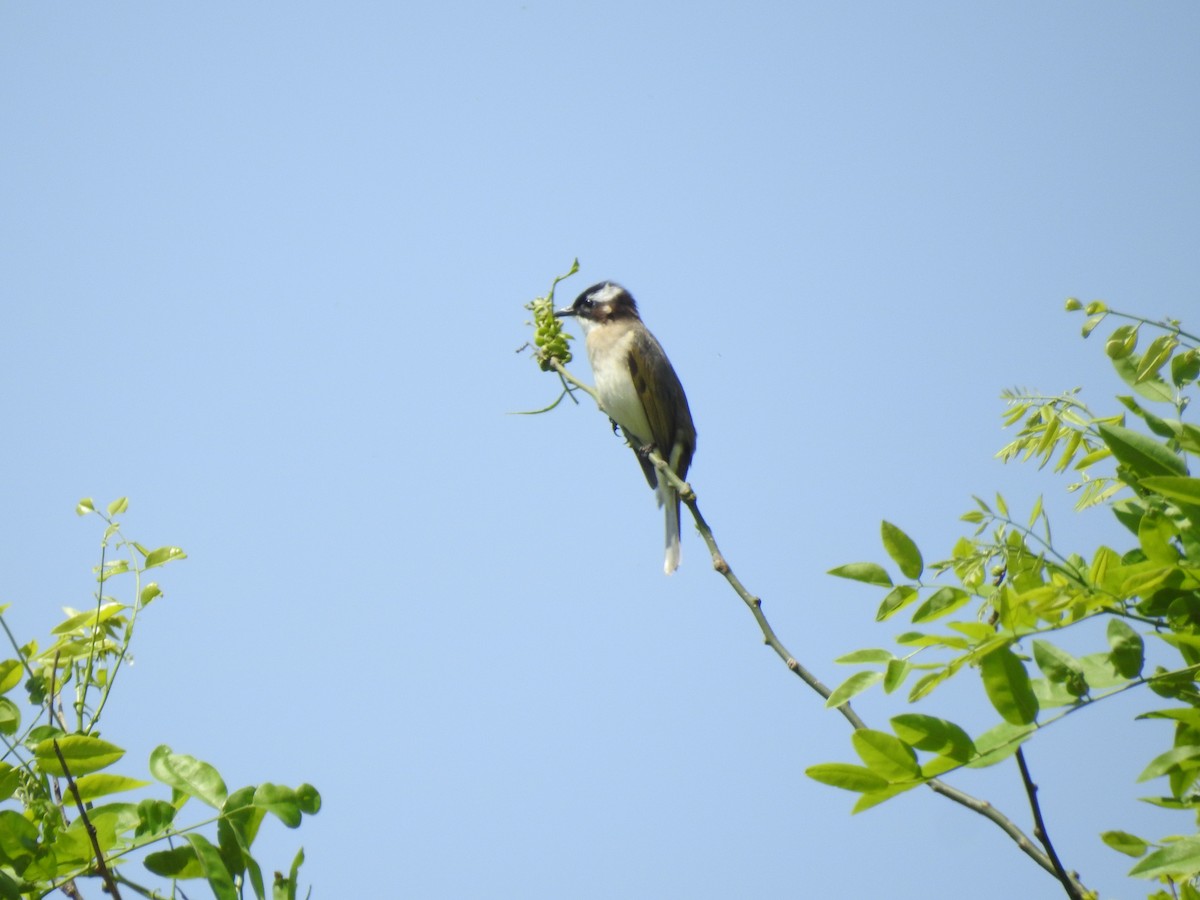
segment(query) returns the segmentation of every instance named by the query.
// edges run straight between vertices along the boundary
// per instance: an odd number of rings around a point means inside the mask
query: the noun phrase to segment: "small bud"
[[[1083,308],[1083,303],[1075,297],[1071,297],[1066,299],[1065,307],[1066,311],[1070,312],[1079,310]]]

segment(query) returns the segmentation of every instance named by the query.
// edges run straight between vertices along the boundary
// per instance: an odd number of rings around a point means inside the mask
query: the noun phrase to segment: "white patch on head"
[[[620,286],[611,282],[607,282],[590,295],[590,299],[595,303],[599,304],[608,302],[616,299],[620,294],[624,293],[624,289]]]

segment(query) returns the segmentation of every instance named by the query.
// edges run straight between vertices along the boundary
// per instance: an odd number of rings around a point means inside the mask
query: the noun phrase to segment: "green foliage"
[[[947,559],[926,565],[915,541],[894,524],[882,523],[883,548],[898,574],[877,563],[853,563],[830,572],[886,591],[875,617],[884,621],[908,611],[913,628],[896,636],[897,651],[875,648],[846,654],[838,662],[868,667],[849,676],[828,700],[835,706],[881,683],[889,694],[910,678],[908,701],[922,701],[953,676],[978,672],[984,697],[1000,723],[974,738],[954,722],[926,715],[902,714],[891,719],[892,733],[859,730],[851,743],[862,764],[832,763],[810,768],[813,779],[859,794],[856,812],[962,766],[997,765],[1044,728],[1118,693],[1140,689],[1148,706],[1170,701],[1166,709],[1149,708],[1138,718],[1167,720],[1174,728],[1170,745],[1149,761],[1139,780],[1162,783],[1165,792],[1147,801],[1162,808],[1190,812],[1200,826],[1200,490],[1193,472],[1200,450],[1200,429],[1182,419],[1200,378],[1200,340],[1171,320],[1157,323],[1072,299],[1066,309],[1086,311],[1085,338],[1110,316],[1123,319],[1106,340],[1104,351],[1132,393],[1117,397],[1121,411],[1097,416],[1078,398],[1078,389],[1056,396],[1006,390],[1005,424],[1017,428],[1016,437],[997,454],[1004,460],[1033,461],[1076,476],[1068,489],[1079,494],[1077,509],[1106,505],[1130,534],[1126,547],[1099,546],[1087,555],[1062,551],[1055,543],[1040,499],[1022,520],[1014,518],[1002,496],[989,503],[978,498],[962,519],[976,529],[958,540]],[[1200,832],[1153,841],[1114,829],[1100,836],[1113,849],[1139,860],[1129,874],[1169,885],[1175,896],[1200,896]],[[1082,640],[1104,639],[1093,651],[1079,657],[1062,648],[1060,633],[1103,618],[1106,627],[1081,630]]]
[[[565,376],[563,367],[573,359],[569,343],[575,338],[562,329],[562,319],[555,316],[555,292],[559,283],[577,273],[579,269],[579,260],[575,259],[568,272],[555,278],[547,295],[538,297],[526,304],[525,308],[533,314],[533,321],[525,323],[534,327],[533,350],[533,359],[543,371],[557,370],[562,389],[558,397],[544,408],[518,413],[524,415],[535,415],[553,410],[565,397],[572,396],[573,388]],[[524,350],[532,345],[526,343],[517,352]]]
[[[144,897],[177,896],[174,887],[162,894],[127,871],[139,863],[151,874],[170,880],[203,879],[218,900],[252,897],[265,900],[267,885],[250,850],[264,816],[271,814],[292,829],[320,808],[320,794],[308,784],[294,789],[265,783],[229,792],[215,767],[162,745],[152,752],[149,775],[169,790],[169,800],[149,798],[134,802],[93,802],[148,787],[153,783],[113,772],[126,750],[99,736],[98,725],[123,663],[127,660],[138,617],[149,603],[163,596],[158,584],[144,580],[146,571],[187,557],[179,547],[148,548],[125,538],[115,517],[129,508],[124,497],[99,512],[90,498],[78,502],[78,515],[98,514],[104,523],[94,607],[83,611],[67,609],[65,619],[51,630],[51,643],[43,650],[34,641],[18,646],[0,611],[15,657],[0,662],[0,739],[6,750],[0,766],[0,898],[39,898],[75,880],[100,879],[106,891],[119,884]],[[295,898],[301,854],[297,855],[286,878],[277,872],[271,898]],[[192,798],[211,808],[194,824],[179,823],[181,809]],[[124,601],[107,592],[124,585],[131,600]],[[25,702],[9,697],[24,682]],[[215,831],[215,844],[201,833],[201,828]]]
[[[535,358],[543,372],[552,369],[551,359],[556,359],[565,366],[573,359],[568,344],[573,338],[562,330],[562,320],[555,316],[555,291],[559,283],[577,272],[579,268],[579,263],[577,258],[568,272],[555,278],[547,295],[536,298],[524,307],[533,314],[534,340]]]

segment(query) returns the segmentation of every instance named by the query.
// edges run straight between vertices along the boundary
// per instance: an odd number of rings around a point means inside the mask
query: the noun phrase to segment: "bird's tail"
[[[664,572],[668,575],[672,574],[679,566],[681,558],[680,528],[679,523],[680,501],[678,491],[663,483],[658,491],[660,504],[665,508],[665,549]]]

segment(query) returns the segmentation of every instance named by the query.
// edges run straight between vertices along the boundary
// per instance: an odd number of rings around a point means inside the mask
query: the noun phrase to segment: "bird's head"
[[[636,304],[632,296],[621,286],[613,282],[606,281],[592,286],[580,294],[571,306],[557,310],[554,316],[561,317],[574,316],[582,323],[585,331],[592,327],[623,318],[639,319]]]

